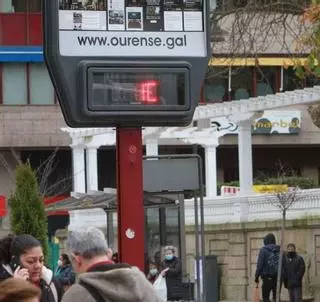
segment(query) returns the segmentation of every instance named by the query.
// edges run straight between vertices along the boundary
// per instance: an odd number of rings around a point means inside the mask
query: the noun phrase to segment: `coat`
[[[76,275],[73,270],[71,265],[70,264],[59,268],[56,273],[56,277],[60,282],[62,286],[69,286],[75,283]]]
[[[39,286],[40,286],[41,292],[41,298],[40,302],[60,302],[62,298],[63,293],[63,289],[60,283],[57,279],[53,277],[53,272],[45,267],[43,267],[42,271],[42,275]],[[12,278],[13,274],[11,267],[8,265],[1,264],[3,265],[0,265],[0,282],[9,278]]]
[[[167,294],[168,300],[172,300],[175,299],[177,300],[181,298],[180,295],[180,290],[182,286],[182,273],[181,262],[179,258],[175,257],[173,259],[169,261],[167,260],[163,261],[161,265],[161,270],[165,270],[163,269],[170,268],[167,272],[165,278],[166,276]]]
[[[158,297],[152,285],[141,271],[137,268],[122,264],[115,264],[99,263],[87,272],[79,275],[77,282],[64,294],[62,302],[162,302]]]
[[[289,289],[297,288],[302,287],[302,280],[305,273],[305,264],[304,260],[301,256],[297,255],[293,256],[295,257],[289,258],[287,255],[284,259],[283,268],[283,278],[284,286]]]

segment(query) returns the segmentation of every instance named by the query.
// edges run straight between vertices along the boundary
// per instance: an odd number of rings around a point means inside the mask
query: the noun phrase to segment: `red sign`
[[[5,196],[0,196],[0,217],[5,217],[7,215],[7,211],[6,200]]]

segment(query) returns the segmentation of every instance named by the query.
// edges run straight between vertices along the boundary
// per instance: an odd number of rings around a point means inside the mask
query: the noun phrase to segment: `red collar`
[[[88,267],[86,271],[88,272],[94,270],[94,268],[95,268],[99,266],[111,264],[114,264],[114,262],[109,260],[105,260],[107,261],[103,261],[95,263],[92,265]]]

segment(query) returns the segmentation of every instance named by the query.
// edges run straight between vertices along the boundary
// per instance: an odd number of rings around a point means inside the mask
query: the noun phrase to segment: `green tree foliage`
[[[10,218],[12,231],[17,235],[22,234],[30,234],[39,240],[42,244],[44,254],[46,259],[48,255],[48,236],[47,238],[48,230],[47,221],[43,199],[40,194],[38,182],[35,171],[33,171],[29,163],[24,164],[20,164],[15,171],[16,185],[15,190],[9,200],[10,210]]]

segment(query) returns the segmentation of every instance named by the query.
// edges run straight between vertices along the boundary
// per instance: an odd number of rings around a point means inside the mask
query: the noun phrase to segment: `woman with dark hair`
[[[22,279],[16,278],[10,278],[0,283],[0,302],[38,302],[40,298],[41,292],[39,288],[28,282]]]
[[[75,281],[76,277],[72,267],[71,263],[67,254],[63,253],[60,257],[58,262],[58,266],[57,270],[55,274],[56,276],[59,280],[61,284],[64,288],[66,290],[72,285],[76,282]]]
[[[10,278],[14,278],[26,280],[40,288],[41,292],[41,297],[40,302],[60,302],[62,297],[63,291],[59,281],[53,278],[53,272],[44,266],[44,257],[42,248],[40,242],[32,236],[27,234],[25,235],[20,235],[16,236],[10,235],[0,240],[0,281],[2,281]]]

